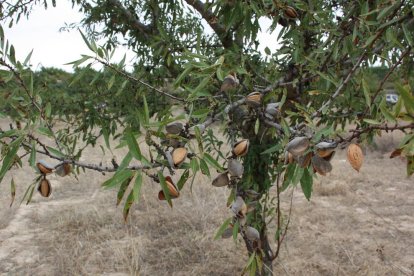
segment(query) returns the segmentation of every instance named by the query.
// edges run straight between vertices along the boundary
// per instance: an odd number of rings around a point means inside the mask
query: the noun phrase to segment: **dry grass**
[[[115,206],[116,190],[101,190],[100,185],[107,176],[91,172],[79,176],[79,183],[72,177],[66,178],[50,177],[54,190],[50,199],[41,198],[36,192],[32,203],[28,206],[8,208],[9,200],[8,192],[0,193],[0,273],[17,275],[239,275],[246,261],[244,244],[240,241],[236,243],[230,240],[213,241],[214,233],[224,219],[231,216],[225,205],[228,189],[211,187],[210,180],[204,177],[197,177],[191,193],[189,185],[185,187],[180,198],[175,200],[173,209],[157,199],[159,185],[148,181],[144,183],[140,202],[133,207],[127,225],[122,220],[122,208]],[[333,160],[334,170],[328,177],[320,177],[315,181],[313,197],[310,202],[306,201],[299,187],[294,194],[294,206],[289,232],[279,259],[274,268],[274,275],[412,275],[414,271],[414,218],[414,187],[412,180],[406,179],[403,160],[383,158],[387,155],[377,151],[367,151],[366,161],[360,173],[355,172],[347,163],[343,152],[339,152]],[[23,186],[28,185],[34,174],[29,168],[12,172],[19,185],[18,196],[22,195]],[[288,212],[290,189],[284,196],[283,209]],[[90,160],[100,162],[100,158],[91,151],[85,153]],[[378,140],[389,148],[390,142]],[[11,179],[10,174],[3,184]]]

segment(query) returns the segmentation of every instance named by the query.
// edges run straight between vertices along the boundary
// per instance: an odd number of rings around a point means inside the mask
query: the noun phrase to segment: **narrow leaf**
[[[7,172],[13,164],[17,152],[20,146],[23,139],[23,137],[19,137],[18,139],[11,144],[8,152],[6,156],[4,157],[2,166],[0,170],[0,184],[2,180]]]
[[[178,190],[181,190],[183,187],[186,181],[188,180],[189,176],[189,169],[186,169],[181,176],[178,182],[177,181],[177,186]]]
[[[122,200],[125,193],[133,177],[134,176],[132,176],[128,178],[123,182],[121,183],[117,196],[117,201],[116,206],[118,206]]]
[[[124,205],[123,212],[123,217],[125,222],[127,222],[130,209],[134,201],[134,195],[133,191],[130,191],[130,192]]]
[[[369,108],[371,108],[371,104],[370,89],[367,82],[366,82],[365,78],[363,79],[362,80],[363,92],[365,97],[366,103],[367,104]]]
[[[302,176],[300,181],[302,190],[307,200],[310,200],[312,189],[313,179],[309,171],[309,169],[305,169]]]
[[[107,180],[101,185],[106,188],[110,188],[122,183],[130,177],[131,177],[133,173],[132,172],[131,170],[121,170],[123,171],[119,171],[113,175],[114,176]]]
[[[232,218],[229,218],[225,220],[218,230],[215,236],[214,235],[214,240],[218,240],[220,237],[221,239],[221,237],[224,232],[229,226],[232,220]]]
[[[141,151],[137,142],[134,136],[131,131],[132,130],[128,130],[125,135],[129,149],[133,157],[138,160],[141,160],[142,156]]]
[[[13,204],[15,199],[16,192],[16,188],[15,183],[13,177],[11,180],[11,201],[10,206],[11,208]]]
[[[380,123],[382,122],[376,121],[378,120],[368,119],[363,119],[363,121],[369,124],[378,125],[382,124]]]
[[[414,97],[409,90],[410,89],[406,86],[403,86],[398,83],[395,83],[395,87],[398,91],[399,92],[405,107],[406,107],[407,112],[413,115],[414,115]]]
[[[217,170],[220,172],[223,172],[224,170],[220,164],[210,155],[208,153],[204,152],[203,156],[204,160],[212,166]]]
[[[32,141],[31,146],[31,151],[29,159],[29,163],[32,168],[35,168],[36,164],[36,142],[34,141]]]
[[[172,209],[172,203],[171,198],[168,187],[167,186],[165,178],[161,171],[158,171],[158,179],[160,180],[160,184],[165,197],[165,198]]]

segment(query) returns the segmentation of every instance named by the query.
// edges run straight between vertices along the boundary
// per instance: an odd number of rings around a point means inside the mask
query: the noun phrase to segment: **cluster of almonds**
[[[338,145],[335,141],[327,142],[329,141],[323,141],[316,144],[313,151],[306,152],[310,146],[310,139],[304,135],[293,139],[287,144],[285,154],[285,163],[288,164],[295,162],[303,168],[305,168],[312,164],[313,171],[323,176],[332,171],[332,166],[330,162],[335,154],[335,150]],[[363,159],[363,154],[359,145],[355,144],[349,144],[347,152],[347,158],[351,165],[355,170],[359,171],[362,165]]]
[[[332,166],[330,162],[335,154],[335,150],[337,146],[336,142],[331,142],[323,141],[315,145],[315,149],[314,152],[311,151],[306,154],[305,153],[308,149],[310,145],[310,139],[305,136],[299,136],[301,137],[296,137],[289,142],[286,147],[285,158],[285,163],[291,163],[296,162],[303,168],[305,168],[312,164],[313,170],[323,176],[332,171]]]
[[[71,174],[70,173],[72,169],[70,164],[66,163],[64,163],[55,168],[43,160],[40,160],[36,165],[38,169],[42,176],[38,186],[38,190],[40,194],[44,197],[49,197],[52,191],[52,188],[49,180],[47,180],[46,176],[52,173],[53,171],[58,175],[62,177],[67,176],[65,175]]]
[[[253,92],[249,94],[246,97],[245,101],[247,105],[253,108],[258,108],[261,106],[263,97],[262,93],[258,92]],[[265,110],[264,114],[266,118],[272,120],[276,118],[280,115],[279,105],[279,101],[275,103],[268,103],[265,107],[264,112]]]
[[[161,142],[162,144],[173,148],[172,151],[166,151],[165,156],[169,164],[172,169],[178,169],[184,162],[187,157],[188,153],[187,149],[183,146],[185,145],[181,140],[180,142],[179,136],[186,137],[195,137],[196,126],[201,134],[205,131],[205,125],[201,124],[193,126],[187,129],[186,129],[182,123],[178,122],[174,122],[166,125],[165,129],[167,133],[166,138]],[[179,197],[179,190],[173,182],[170,176],[166,176],[166,183],[171,199]],[[165,200],[165,193],[161,190],[158,195],[159,200]]]
[[[244,139],[236,142],[232,150],[232,155],[228,160],[228,167],[226,171],[220,174],[212,181],[212,185],[216,187],[232,186],[239,181],[243,174],[244,168],[241,162],[236,158],[245,156],[248,152],[249,148],[249,139]],[[248,205],[240,194],[235,199],[230,208],[234,216],[233,222],[228,229],[225,230],[222,235],[223,238],[228,238],[232,236],[234,223],[238,220],[240,227],[240,231],[249,241],[257,243],[260,239],[259,231],[253,227],[246,225],[246,214],[254,209],[257,201],[251,201]],[[243,195],[252,199],[258,199],[260,194],[252,190],[248,190],[243,193]]]

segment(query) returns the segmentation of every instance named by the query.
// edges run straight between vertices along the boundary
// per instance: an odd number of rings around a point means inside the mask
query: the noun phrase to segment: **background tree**
[[[37,186],[44,196],[50,195],[46,174],[55,169],[64,176],[70,164],[78,174],[81,168],[115,173],[102,185],[119,188],[118,203],[122,201],[129,184],[133,187],[124,202],[124,216],[126,220],[131,206],[138,199],[143,177],[148,177],[161,184],[160,199],[166,199],[170,205],[184,187],[192,183],[197,173],[212,175],[211,169],[219,172],[212,185],[229,187],[228,205],[234,213],[218,230],[217,237],[242,235],[249,253],[246,269],[252,274],[269,274],[288,229],[289,217],[280,210],[280,200],[287,188],[300,184],[306,198],[311,198],[313,178],[328,173],[332,168],[329,162],[338,146],[348,147],[348,159],[355,169],[360,170],[363,157],[359,144],[370,142],[383,131],[403,130],[406,134],[393,156],[406,155],[408,176],[414,172],[414,97],[412,92],[413,80],[411,76],[414,20],[412,1],[315,1],[224,1],[172,0],[158,1],[78,0],[71,3],[84,14],[84,20],[67,28],[84,27],[87,35],[82,35],[91,52],[73,63],[77,74],[71,83],[74,89],[80,79],[89,80],[89,87],[81,92],[56,97],[37,84],[48,75],[32,72],[29,66],[30,54],[24,62],[16,61],[14,48],[1,33],[1,80],[9,86],[2,108],[16,121],[26,123],[21,126],[1,131],[2,151],[1,180],[14,163],[22,165],[22,156],[29,155],[29,164],[42,172],[27,192],[28,201]],[[119,147],[129,147],[129,152],[119,164],[114,159],[111,166],[79,162],[83,148],[95,145],[98,136],[104,136],[108,150],[110,137],[119,142]],[[15,3],[6,1],[3,5],[2,23],[11,26],[22,16],[28,16],[35,5],[56,5],[55,1],[37,0]],[[268,31],[274,33],[275,48],[266,48],[264,56],[258,49],[259,18],[270,18],[273,23]],[[118,62],[112,61],[113,49],[125,42],[136,54],[135,69],[132,73],[125,70],[125,59]],[[381,91],[391,76],[401,97],[395,106],[387,106]],[[55,168],[36,161],[39,154],[61,161]],[[371,81],[372,64],[383,64],[378,84]],[[221,124],[225,137],[223,142],[212,128],[212,124]],[[275,242],[269,238],[269,224],[276,224]],[[54,139],[55,147],[44,144],[44,135]],[[147,143],[151,152],[145,153],[140,150],[139,143]],[[101,73],[90,69],[93,64],[104,65]],[[169,175],[179,174],[179,180],[175,186]],[[97,38],[105,39],[104,45],[96,45]],[[177,116],[172,107],[178,107],[183,111]],[[68,124],[57,127],[60,120]]]

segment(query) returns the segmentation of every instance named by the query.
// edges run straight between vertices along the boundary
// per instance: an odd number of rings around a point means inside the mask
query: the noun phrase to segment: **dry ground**
[[[29,206],[16,204],[10,209],[9,183],[12,175],[18,186],[16,203],[19,203],[25,187],[30,184],[36,174],[29,168],[11,170],[1,184],[0,201],[0,273],[6,275],[239,275],[246,261],[244,245],[241,241],[235,243],[231,240],[213,241],[214,233],[224,219],[230,215],[224,204],[228,189],[211,187],[209,179],[201,177],[196,180],[192,193],[189,186],[185,187],[180,198],[174,201],[174,208],[170,209],[165,202],[159,202],[157,198],[159,185],[146,181],[140,202],[133,207],[128,225],[123,222],[121,208],[115,208],[116,190],[102,190],[100,184],[109,177],[96,172],[81,174],[78,181],[73,177],[60,178],[54,175],[49,178],[54,188],[51,197],[45,200],[37,192]],[[387,153],[399,139],[387,137],[379,140],[379,149],[367,152],[366,161],[360,173],[354,172],[345,160],[344,152],[339,152],[333,160],[334,170],[330,175],[316,180],[313,197],[310,202],[306,201],[299,187],[294,192],[292,218],[288,236],[274,269],[274,275],[414,275],[414,180],[406,178],[404,160],[388,158]],[[92,149],[85,153],[85,161],[107,162],[111,157],[100,158],[100,149]],[[286,191],[285,210],[291,191]]]

